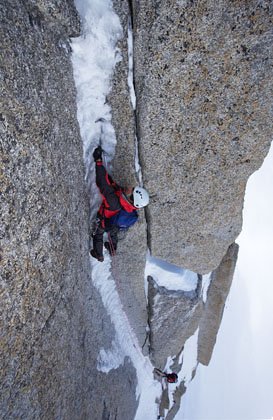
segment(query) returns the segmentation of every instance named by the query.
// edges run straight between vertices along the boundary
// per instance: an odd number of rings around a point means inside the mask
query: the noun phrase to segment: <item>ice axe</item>
[[[98,144],[101,148],[102,144],[102,137],[104,133],[103,125],[106,121],[105,118],[102,117],[98,119],[94,122],[96,123],[100,122],[101,123],[100,130],[99,144]]]
[[[100,122],[101,123],[100,130],[100,135],[98,145],[98,147],[100,147],[103,154],[104,165],[107,166],[105,156],[109,154],[102,148],[102,138],[104,134],[104,123],[106,123],[107,122],[105,118],[101,117],[102,118],[98,118],[95,122],[96,123]]]

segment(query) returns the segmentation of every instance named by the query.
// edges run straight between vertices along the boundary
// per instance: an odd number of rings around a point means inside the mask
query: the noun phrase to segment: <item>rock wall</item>
[[[211,275],[211,282],[207,292],[207,299],[204,306],[202,318],[199,323],[198,346],[198,352],[197,357],[198,361],[204,365],[208,365],[211,359],[217,336],[221,323],[226,301],[229,294],[236,265],[239,248],[237,244],[232,244],[229,248],[220,265]]]
[[[76,115],[76,96],[70,58],[69,36],[80,35],[80,22],[72,1],[16,1],[1,1],[1,58],[3,90],[1,100],[1,153],[0,180],[1,184],[0,265],[1,279],[0,302],[0,361],[0,417],[4,419],[71,419],[133,418],[137,405],[135,397],[136,379],[135,370],[130,361],[126,360],[123,366],[106,374],[97,370],[97,358],[101,348],[110,349],[115,336],[115,331],[104,309],[98,293],[92,285],[90,274],[89,241],[89,210],[87,194],[85,189],[82,145]]]
[[[243,201],[247,179],[261,164],[269,148],[273,130],[272,99],[273,74],[272,70],[273,48],[272,18],[273,6],[271,1],[247,1],[205,0],[194,2],[190,0],[150,2],[143,0],[132,0],[134,33],[135,81],[137,100],[137,128],[144,182],[152,197],[148,212],[151,253],[155,256],[196,272],[205,273],[215,269],[241,230]]]
[[[76,116],[75,92],[70,59],[69,37],[80,35],[80,23],[72,1],[43,0],[1,1],[1,48],[3,87],[1,107],[1,187],[0,268],[1,272],[0,409],[3,419],[94,418],[133,419],[137,405],[135,398],[136,374],[130,360],[126,359],[123,366],[105,373],[96,370],[100,348],[110,349],[116,333],[90,280],[89,241],[89,206],[85,188],[82,148]],[[118,141],[112,174],[121,185],[138,183],[135,168],[135,136],[138,140],[144,183],[152,195],[149,211],[140,213],[140,221],[119,244],[119,253],[113,262],[112,269],[123,306],[141,346],[145,345],[148,314],[144,290],[144,274],[147,240],[153,255],[201,273],[215,269],[241,228],[241,212],[246,179],[261,163],[268,149],[272,130],[272,2],[204,1],[196,3],[189,0],[152,2],[115,0],[114,5],[124,26],[124,39],[119,43],[123,57],[114,74],[112,92],[109,96]],[[199,322],[201,309],[200,286],[192,295],[173,293],[160,288],[150,278],[148,290],[151,358],[158,367],[163,367],[167,356],[180,353],[184,341]],[[135,48],[135,78],[137,109],[133,111],[127,81],[128,72],[127,27],[132,11]],[[199,360],[204,364],[209,360],[223,309],[221,305],[212,328],[212,337],[205,347],[199,344]],[[206,306],[210,310],[216,278],[224,277],[229,283],[234,265],[234,260],[227,269],[217,268]],[[199,336],[205,337],[210,321],[216,313],[215,308],[203,321]],[[177,340],[173,340],[175,329],[182,331]]]
[[[221,322],[226,301],[229,293],[237,260],[238,250],[238,244],[232,244],[229,248],[220,265],[211,275],[211,281],[207,292],[206,303],[203,302],[202,289],[202,277],[200,274],[196,290],[189,292],[167,290],[165,287],[159,287],[151,277],[149,279],[148,300],[150,336],[150,357],[155,366],[164,369],[168,356],[178,357],[183,348],[186,341],[199,327],[198,338],[198,353],[197,357],[198,361],[204,365],[208,365],[212,355],[218,332]],[[181,366],[173,364],[173,368],[180,370]]]
[[[160,2],[132,1],[127,2],[116,0],[112,3],[123,25],[124,37],[119,44],[122,60],[116,68],[113,80],[113,87],[109,100],[112,107],[113,121],[117,136],[116,156],[113,165],[113,175],[121,184],[135,183],[134,150],[135,136],[138,142],[144,185],[150,191],[151,201],[141,225],[120,244],[120,254],[117,258],[117,275],[124,307],[142,345],[147,314],[143,299],[144,293],[143,281],[146,240],[153,255],[198,273],[215,272],[229,248],[241,230],[243,201],[246,182],[251,173],[258,168],[267,152],[272,136],[272,5],[267,1],[257,4],[253,2],[233,2],[205,0],[197,3],[191,1],[173,2],[166,0]],[[148,291],[148,316],[151,327],[150,340],[151,357],[156,364],[163,365],[168,354],[176,354],[183,339],[169,346],[165,346],[166,329],[173,327],[171,335],[175,336],[180,326],[186,338],[187,332],[180,324],[187,315],[188,304],[181,299],[174,299],[173,293],[161,290],[150,279]],[[137,101],[135,113],[132,107],[128,85],[128,58],[127,29],[131,22],[133,27],[134,49],[134,82]],[[160,302],[164,299],[170,303],[164,307],[176,307],[176,313],[183,312],[179,326],[159,310]],[[229,282],[232,277],[231,271],[223,281]],[[215,315],[216,319],[223,308],[217,307]],[[168,319],[168,328],[164,328],[164,319]],[[214,340],[217,333],[216,329],[212,334]],[[145,231],[145,220],[147,225],[147,238]],[[212,351],[214,343],[208,344]]]
[[[189,1],[178,2],[174,5],[171,1],[153,2],[138,1],[126,2],[115,0],[114,7],[121,20],[125,36],[119,44],[122,58],[115,71],[112,90],[109,100],[112,107],[113,121],[117,136],[116,156],[113,165],[113,176],[123,184],[137,182],[134,164],[134,148],[135,136],[138,141],[144,184],[151,194],[151,202],[145,214],[147,225],[147,239],[152,255],[200,273],[215,271],[241,229],[243,200],[248,177],[261,163],[268,149],[272,134],[272,96],[272,46],[271,42],[272,32],[270,23],[272,8],[267,1],[259,5],[251,3],[202,1],[195,4]],[[147,316],[143,299],[144,293],[143,277],[146,241],[145,221],[142,217],[143,223],[120,244],[117,275],[119,280],[123,304],[128,310],[130,321],[138,333],[139,342],[143,343],[145,321]],[[134,45],[134,81],[137,100],[135,113],[132,107],[128,85],[128,56],[127,31],[132,18]],[[156,331],[160,316],[155,320],[153,306],[155,292],[151,284],[148,290],[149,310],[149,320]],[[151,350],[153,355],[156,341],[161,342],[164,333],[151,333]],[[160,364],[166,355],[163,350]]]
[[[186,341],[196,330],[202,314],[202,302],[200,294],[201,290],[201,277],[200,275],[196,290],[190,292],[176,291],[171,291],[162,286],[158,286],[154,280],[149,276],[148,304],[149,309],[150,345],[150,357],[155,366],[164,370],[168,357],[178,355],[183,347]]]
[[[193,335],[198,328],[197,358],[195,368],[192,373],[192,379],[194,378],[198,364],[208,365],[211,359],[221,322],[226,302],[232,282],[238,254],[238,244],[232,244],[216,270],[210,276],[211,280],[206,295],[204,304],[204,292],[201,287],[202,279],[200,275],[196,290],[190,292],[172,291],[163,287],[159,287],[153,279],[149,277],[149,292],[148,297],[150,336],[150,357],[155,366],[164,369],[169,355],[174,359],[170,367],[172,371],[179,372],[183,366],[183,358],[180,357],[187,339]],[[166,398],[166,391],[162,393],[159,407],[168,411],[165,419],[173,419],[179,410],[182,397],[186,390],[185,382],[181,381],[173,392],[173,402]]]
[[[128,26],[130,23],[130,9],[128,1],[116,0],[112,3],[120,19],[123,29],[123,37],[119,44],[122,59],[117,65],[114,72],[112,83],[112,91],[108,98],[111,105],[112,113],[112,122],[116,131],[117,143],[115,157],[113,161],[113,177],[119,184],[124,186],[137,185],[139,182],[136,171],[135,164],[136,148],[135,144],[136,128],[135,112],[131,101],[128,83]],[[119,241],[118,249],[118,253],[115,260],[112,272],[117,284],[119,293],[122,303],[132,327],[137,336],[140,345],[145,353],[147,352],[147,332],[146,330],[148,318],[147,309],[147,304],[144,287],[144,273],[146,261],[147,245],[147,231],[145,215],[143,210],[139,212],[139,219],[136,225],[131,228],[123,239]]]

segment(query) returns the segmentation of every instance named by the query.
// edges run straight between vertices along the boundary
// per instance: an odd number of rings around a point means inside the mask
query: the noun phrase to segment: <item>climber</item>
[[[103,149],[99,146],[93,151],[93,157],[96,163],[96,183],[102,196],[102,203],[97,214],[97,224],[96,229],[93,235],[93,247],[90,251],[91,256],[101,262],[104,262],[103,251],[103,236],[104,232],[108,232],[108,241],[104,245],[112,257],[116,253],[118,238],[118,233],[120,226],[119,219],[126,219],[126,227],[132,225],[137,218],[136,210],[144,207],[149,204],[149,196],[147,191],[143,188],[138,186],[134,187],[123,188],[117,185],[106,171],[102,162]]]
[[[157,368],[154,368],[154,373],[158,375],[158,376],[162,378],[166,378],[166,381],[169,383],[177,383],[178,379],[178,375],[175,372],[169,373],[164,372]]]

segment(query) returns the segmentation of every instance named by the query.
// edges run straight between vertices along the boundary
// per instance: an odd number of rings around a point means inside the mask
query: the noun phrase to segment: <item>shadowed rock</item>
[[[208,365],[211,359],[218,332],[220,327],[225,305],[230,289],[232,282],[236,264],[239,248],[237,244],[232,244],[229,248],[219,267],[212,273],[211,282],[208,289],[206,302],[204,305],[203,315],[199,325],[198,344],[198,361],[204,365]]]
[[[200,299],[201,277],[199,277],[198,284],[196,290],[189,292],[167,290],[166,287],[158,286],[151,276],[149,277],[148,296],[149,325],[150,327],[150,357],[154,365],[160,369],[164,369],[168,356],[175,356],[180,352],[186,341],[195,331],[198,326],[202,311],[202,303]]]

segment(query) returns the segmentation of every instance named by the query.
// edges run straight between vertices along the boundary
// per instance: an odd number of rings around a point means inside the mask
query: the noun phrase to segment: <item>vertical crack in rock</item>
[[[124,36],[120,38],[117,47],[122,58],[116,65],[111,82],[111,90],[107,98],[111,106],[112,122],[115,132],[117,141],[114,158],[112,162],[112,176],[119,185],[125,186],[135,185],[139,183],[137,176],[138,169],[135,165],[138,161],[136,154],[136,128],[134,104],[134,84],[132,48],[132,37],[128,41],[128,37],[132,36],[129,29],[130,10],[128,1],[114,0],[113,5],[119,17],[123,31]],[[131,325],[137,337],[140,347],[146,342],[147,309],[144,285],[144,277],[147,249],[147,230],[144,210],[139,210],[139,222],[130,228],[124,237],[120,237],[115,264],[115,279],[119,286],[119,293],[122,304]],[[131,47],[129,52],[129,42]]]
[[[135,89],[134,64],[134,20],[133,5],[131,0],[128,0],[129,11],[128,22],[128,85],[130,96],[132,106],[134,115],[135,135],[135,170],[138,182],[140,186],[143,186],[143,180],[141,160],[140,149],[139,151],[140,143],[139,141],[140,137],[140,133],[138,120],[137,105],[137,93]],[[147,247],[150,251],[150,240],[149,217],[149,212],[147,206],[144,210],[144,213],[146,225],[146,229]],[[142,347],[143,351],[147,345],[150,349],[150,336],[149,317],[148,313],[147,322],[146,335]]]
[[[143,186],[143,180],[141,160],[140,147],[140,134],[138,118],[137,105],[137,93],[135,89],[134,62],[134,20],[133,5],[131,0],[128,0],[129,11],[128,22],[128,85],[130,94],[131,102],[133,109],[134,113],[135,135],[135,169],[137,178],[140,186]],[[147,242],[147,246],[150,250],[150,240],[149,217],[149,212],[148,208],[144,208],[144,213],[146,222]]]

